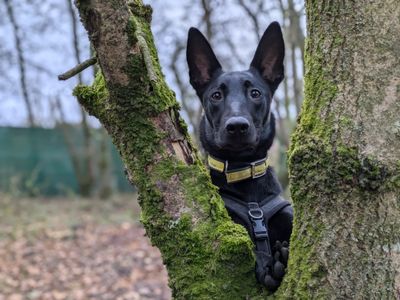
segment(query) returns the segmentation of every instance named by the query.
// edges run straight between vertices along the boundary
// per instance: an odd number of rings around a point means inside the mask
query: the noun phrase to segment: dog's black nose
[[[229,135],[242,135],[247,133],[250,125],[247,119],[246,119],[242,117],[232,117],[227,120],[225,129]]]

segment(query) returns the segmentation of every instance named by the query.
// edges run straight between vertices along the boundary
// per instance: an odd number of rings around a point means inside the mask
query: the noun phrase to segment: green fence
[[[61,130],[68,130],[69,140],[73,142],[74,147],[78,152],[83,151],[83,136],[82,131],[74,127],[49,129],[39,128],[22,128],[0,127],[0,191],[8,193],[18,192],[24,194],[59,195],[74,193],[78,193],[78,186],[70,156],[65,140],[65,131]],[[114,191],[123,192],[133,191],[124,174],[122,162],[115,148],[107,137],[106,149],[109,149],[108,153],[110,166],[109,171],[108,182]],[[92,132],[94,153],[98,154],[100,150],[100,141],[103,136],[99,130],[92,129]],[[95,174],[96,178],[102,174]],[[95,173],[100,171],[95,169]]]

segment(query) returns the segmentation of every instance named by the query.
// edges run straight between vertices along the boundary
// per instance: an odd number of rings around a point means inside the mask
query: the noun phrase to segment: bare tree
[[[83,136],[84,148],[83,154],[81,154],[76,151],[71,152],[72,155],[77,154],[81,156],[84,166],[80,170],[83,174],[77,178],[80,182],[80,191],[82,195],[86,196],[90,196],[93,191],[95,178],[94,173],[94,161],[95,157],[92,148],[92,136],[86,113],[82,107],[80,107],[81,117],[81,127],[83,132]],[[79,41],[78,32],[78,24],[73,5],[71,0],[66,0],[67,5],[69,14],[71,19],[72,35],[72,41],[76,65],[81,65],[81,58]],[[82,75],[81,73],[78,73],[78,83],[83,85]],[[63,131],[67,134],[68,134],[68,131]]]
[[[35,120],[31,101],[30,96],[27,85],[26,74],[26,65],[23,47],[22,46],[22,41],[20,35],[20,31],[19,26],[16,19],[13,7],[13,5],[10,0],[4,0],[7,10],[7,14],[13,29],[14,40],[15,42],[15,47],[17,54],[17,58],[20,76],[20,82],[23,99],[27,110],[28,116],[28,123],[31,127],[35,126]]]
[[[283,18],[283,23],[286,28],[286,37],[287,47],[289,54],[287,62],[290,66],[291,70],[290,76],[291,78],[294,102],[296,110],[296,115],[299,114],[302,101],[302,72],[299,72],[298,68],[298,64],[304,56],[304,42],[305,38],[301,24],[302,9],[296,9],[294,0],[287,0],[286,5],[283,0],[279,0],[279,5]],[[289,116],[290,113],[289,93],[285,90],[285,101],[286,111]],[[298,52],[301,53],[300,58],[295,54]]]

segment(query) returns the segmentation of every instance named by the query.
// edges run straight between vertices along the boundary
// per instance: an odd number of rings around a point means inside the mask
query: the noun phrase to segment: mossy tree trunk
[[[399,240],[399,126],[398,122],[399,106],[397,100],[400,78],[396,54],[399,10],[392,0],[373,5],[366,1],[346,4],[323,0],[307,2],[309,38],[307,48],[306,98],[299,127],[294,137],[290,155],[292,190],[296,212],[296,218],[288,274],[275,297],[285,299],[311,298],[324,295],[344,297],[351,296],[385,298],[394,298],[394,265],[392,261],[392,245]],[[76,3],[97,55],[102,73],[97,76],[92,86],[78,86],[74,93],[88,112],[98,117],[111,136],[125,163],[128,176],[139,187],[142,221],[153,244],[160,249],[169,274],[173,296],[178,299],[258,299],[267,295],[255,281],[252,245],[244,229],[230,221],[215,187],[211,185],[208,174],[191,145],[186,128],[178,113],[178,106],[161,73],[150,29],[151,9],[138,0],[81,0]],[[376,17],[376,11],[383,13]]]
[[[398,0],[358,1],[307,0],[306,4],[308,37],[306,44],[305,69],[305,100],[289,153],[291,189],[295,210],[295,221],[291,247],[290,271],[280,291],[285,297],[293,299],[322,297],[332,299],[396,299],[395,277],[400,267],[395,263],[400,239],[400,70],[400,6]]]

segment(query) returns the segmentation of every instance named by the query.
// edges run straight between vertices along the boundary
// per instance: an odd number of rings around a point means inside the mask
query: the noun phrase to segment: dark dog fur
[[[264,158],[272,144],[275,134],[275,120],[270,108],[273,95],[283,78],[284,43],[279,23],[273,22],[266,30],[257,48],[256,52],[248,70],[239,72],[224,72],[205,37],[195,27],[189,30],[187,50],[187,58],[189,69],[190,81],[201,101],[205,112],[200,125],[201,142],[206,152],[215,157],[229,161],[229,168],[235,169],[240,167],[247,166],[251,162]],[[262,177],[228,184],[223,173],[211,170],[211,177],[214,184],[219,187],[222,198],[226,195],[232,195],[246,202],[260,202],[269,197],[273,197],[281,193],[281,187],[272,170],[268,168],[267,173]],[[283,209],[271,218],[268,225],[270,241],[272,247],[279,241],[289,242],[292,226],[293,212],[290,206]],[[234,222],[241,223],[240,219],[234,218]],[[280,281],[281,277],[276,279]]]

